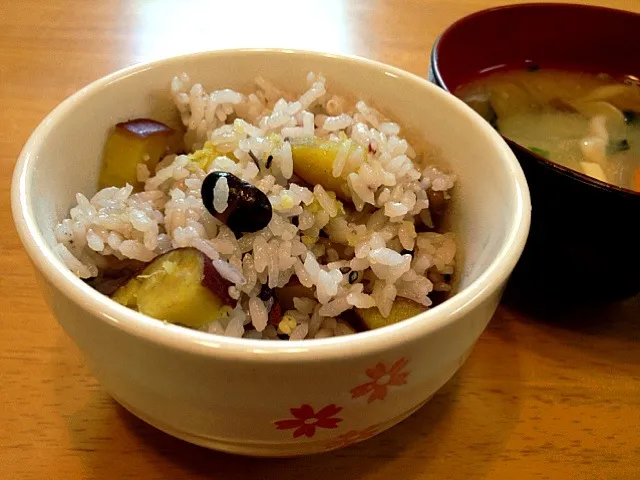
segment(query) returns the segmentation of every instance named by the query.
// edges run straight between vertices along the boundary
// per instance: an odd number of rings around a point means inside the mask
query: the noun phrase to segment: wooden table
[[[96,78],[132,63],[196,50],[254,46],[291,47],[359,54],[426,76],[430,49],[437,34],[455,19],[479,9],[498,4],[499,0],[349,0],[217,2],[212,0],[84,1],[80,0],[0,1],[0,265],[0,479],[115,479],[246,478],[249,471],[257,478],[433,479],[640,479],[640,296],[602,310],[526,314],[503,304],[462,370],[425,407],[397,427],[367,442],[330,454],[292,460],[261,460],[240,458],[209,451],[178,441],[142,423],[113,402],[88,373],[77,349],[63,333],[37,292],[31,268],[15,233],[10,215],[9,186],[13,164],[25,140],[44,115],[65,97]],[[244,25],[224,23],[222,17],[247,14],[249,3],[256,12]],[[596,3],[640,11],[640,1],[609,0]],[[325,32],[310,31],[311,18],[325,26]],[[288,29],[279,29],[276,24],[292,24]]]

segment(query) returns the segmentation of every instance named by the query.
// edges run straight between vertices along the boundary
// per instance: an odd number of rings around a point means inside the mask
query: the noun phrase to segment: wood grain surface
[[[291,460],[246,459],[208,451],[171,438],[132,417],[107,396],[88,372],[78,351],[61,330],[37,291],[31,267],[14,230],[9,205],[10,176],[20,149],[39,121],[60,101],[89,82],[116,69],[135,63],[180,53],[217,48],[258,46],[302,48],[356,54],[388,63],[426,76],[430,49],[438,33],[460,16],[500,3],[495,0],[339,0],[295,1],[134,0],[130,1],[0,0],[0,340],[0,479],[170,479],[301,478],[374,479],[640,479],[640,296],[605,308],[574,309],[542,308],[528,312],[505,301],[462,370],[424,407],[400,425],[368,441],[334,453]],[[592,3],[640,11],[639,0],[612,0]]]

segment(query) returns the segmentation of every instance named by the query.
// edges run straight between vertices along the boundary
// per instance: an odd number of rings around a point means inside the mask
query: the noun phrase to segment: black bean
[[[350,272],[351,271],[350,267],[346,266],[340,268],[340,272],[343,274],[346,274]]]
[[[354,270],[355,271],[351,271],[348,278],[349,284],[352,284],[356,282],[359,276],[359,274],[358,272]]]
[[[295,217],[291,217],[291,222],[294,226],[298,227],[299,225],[299,220],[298,216],[293,216]]]
[[[259,296],[260,299],[266,302],[267,301],[273,297],[273,295],[274,291],[267,284],[263,284],[260,291]]]
[[[271,155],[269,155],[267,159],[266,165],[265,165],[267,169],[271,168],[271,165],[273,160],[273,156]]]
[[[212,172],[204,179],[201,190],[203,204],[210,214],[230,228],[238,238],[242,233],[259,231],[268,225],[272,217],[272,207],[267,196],[255,186],[227,172]],[[227,207],[221,214],[214,209],[214,187],[220,178],[226,178],[229,190]]]

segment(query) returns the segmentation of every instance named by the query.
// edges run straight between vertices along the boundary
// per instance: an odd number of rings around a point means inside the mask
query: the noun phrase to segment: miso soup
[[[626,77],[625,81],[618,81],[606,74],[594,74],[548,69],[530,69],[492,73],[458,89],[455,94],[478,112],[507,138],[552,161],[608,183],[640,192],[640,87],[633,77]]]

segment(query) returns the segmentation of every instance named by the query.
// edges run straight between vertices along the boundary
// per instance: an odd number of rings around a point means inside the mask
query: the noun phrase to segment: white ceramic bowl
[[[358,58],[284,50],[234,50],[182,56],[128,68],[97,81],[70,97],[46,117],[25,145],[15,169],[12,190],[12,208],[17,229],[35,268],[45,297],[63,328],[80,348],[97,379],[116,400],[140,418],[170,434],[207,447],[236,453],[264,456],[286,456],[320,452],[364,439],[397,424],[425,403],[460,367],[497,308],[504,285],[523,250],[530,223],[530,198],[524,176],[510,149],[495,131],[462,102],[420,78],[389,66]],[[418,316],[382,329],[346,337],[296,342],[259,341],[225,338],[165,324],[118,305],[74,277],[52,252],[54,225],[67,214],[77,192],[94,193],[105,137],[114,123],[143,115],[167,122],[175,117],[167,91],[171,77],[185,71],[209,88],[246,87],[258,73],[291,90],[302,91],[307,71],[323,72],[332,90],[350,93],[383,108],[413,134],[436,146],[459,177],[451,219],[465,255],[459,270],[459,291],[452,299]]]

